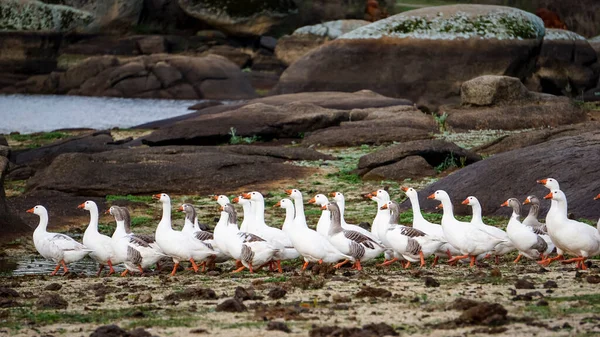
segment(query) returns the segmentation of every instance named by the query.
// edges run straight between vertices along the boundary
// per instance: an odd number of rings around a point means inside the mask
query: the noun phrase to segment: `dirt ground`
[[[227,264],[221,266],[222,270],[196,274],[183,270],[172,278],[167,272],[141,277],[97,277],[78,274],[51,277],[43,275],[9,276],[0,278],[0,336],[88,336],[100,325],[115,324],[126,330],[142,328],[154,336],[194,336],[205,333],[215,336],[323,336],[332,330],[312,330],[318,327],[330,326],[359,328],[372,323],[385,323],[400,335],[421,336],[475,336],[499,333],[506,335],[569,336],[591,336],[600,334],[600,294],[596,283],[600,282],[596,260],[587,272],[577,272],[573,267],[556,264],[543,269],[530,260],[514,266],[511,261],[496,266],[486,261],[479,267],[438,265],[434,268],[404,270],[398,265],[387,268],[368,265],[361,273],[349,269],[333,270],[324,266],[315,266],[304,273],[299,272],[299,263],[287,264],[283,274],[267,272],[231,274]],[[243,300],[226,307],[244,306],[240,312],[217,311],[218,304],[237,296]],[[267,329],[271,321],[284,322],[291,333]],[[338,330],[336,336],[350,336],[351,330]],[[465,300],[490,303],[482,306]],[[474,312],[463,311],[470,306],[475,308]],[[43,304],[60,308],[42,308]],[[384,335],[386,330],[371,335]],[[56,294],[67,302],[62,303]]]

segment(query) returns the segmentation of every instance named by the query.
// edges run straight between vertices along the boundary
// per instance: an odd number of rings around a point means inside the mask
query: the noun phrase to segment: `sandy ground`
[[[301,275],[297,266],[290,264],[282,275],[265,271],[255,274],[231,274],[225,264],[223,270],[202,274],[182,271],[172,278],[166,272],[142,277],[92,277],[79,274],[52,277],[44,275],[10,276],[0,278],[1,286],[16,290],[20,296],[12,299],[12,304],[0,303],[0,336],[36,336],[40,335],[89,336],[98,326],[113,323],[127,330],[140,327],[157,336],[197,336],[201,328],[212,336],[307,336],[314,326],[360,327],[370,323],[386,323],[403,335],[418,336],[479,336],[494,332],[509,335],[562,336],[600,334],[600,293],[597,286],[599,269],[594,265],[586,272],[576,272],[572,266],[554,265],[543,269],[530,261],[514,266],[512,262],[475,268],[440,265],[434,268],[403,270],[399,265],[386,268],[369,265],[361,272],[344,269],[323,276],[324,268],[318,267]],[[460,298],[500,304],[508,311],[506,322],[498,326],[473,325],[459,326],[452,323],[463,311],[453,309],[453,302]],[[243,301],[248,311],[238,312],[216,312],[217,305],[235,295],[237,286],[253,291],[256,298]],[[40,309],[37,301],[50,294],[57,294],[68,302],[67,309]],[[265,330],[270,320],[285,322],[292,333]],[[514,289],[518,279],[529,279],[535,289]],[[275,288],[286,290],[287,294],[280,299],[271,299],[268,294]],[[386,290],[376,298],[377,290],[366,291],[368,297],[357,297],[365,286]],[[426,277],[439,282],[439,287],[426,287]],[[207,296],[203,291],[194,289],[212,289],[216,296]],[[556,289],[551,286],[547,281],[556,281]]]

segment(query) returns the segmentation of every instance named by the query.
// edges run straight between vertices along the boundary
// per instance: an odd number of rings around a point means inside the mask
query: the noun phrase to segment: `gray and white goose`
[[[546,224],[542,223],[538,220],[539,211],[540,207],[540,201],[535,195],[529,195],[523,203],[523,206],[527,204],[531,205],[527,216],[522,222],[524,225],[532,227],[536,232],[540,232],[543,234],[538,234],[547,242],[547,247],[545,255],[549,255],[556,248],[550,237],[547,229]]]
[[[353,269],[362,270],[361,262],[367,261],[375,258],[385,250],[385,247],[368,236],[356,231],[342,228],[340,210],[338,206],[334,201],[322,206],[322,209],[326,209],[330,211],[331,222],[327,238],[331,244],[343,254],[351,256],[354,261]],[[346,260],[335,265],[336,269],[340,267],[349,260]]]
[[[522,256],[535,260],[538,258],[543,259],[547,248],[547,242],[538,234],[544,234],[541,230],[525,225],[519,221],[520,217],[521,207],[520,202],[515,198],[510,198],[501,205],[503,207],[512,207],[512,213],[506,229],[507,234],[513,245],[519,252],[519,254],[513,263],[518,263]]]

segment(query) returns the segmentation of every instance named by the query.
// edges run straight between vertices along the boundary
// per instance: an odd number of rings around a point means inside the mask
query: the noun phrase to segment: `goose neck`
[[[306,219],[304,209],[303,201],[301,197],[297,197],[299,198],[294,198],[294,203],[295,213],[294,218],[297,223],[305,223]],[[289,209],[285,211],[289,213]]]
[[[160,222],[159,223],[158,227],[166,228],[168,229],[172,229],[171,222],[171,205],[169,201],[166,201],[162,203],[163,210],[162,208],[162,217]]]
[[[46,232],[47,230],[48,220],[48,216],[47,212],[43,212],[42,214],[39,214],[39,222],[35,232]]]
[[[343,231],[343,229],[341,225],[341,214],[339,210],[331,210],[330,208],[330,221],[329,236],[331,236],[338,233]]]
[[[472,205],[472,218],[471,222],[476,223],[481,223],[482,221],[482,209],[480,204],[479,203],[475,203]],[[444,209],[445,207],[447,205],[444,205]]]
[[[411,204],[413,216],[413,222],[421,220],[424,220],[424,217],[422,215],[419,202],[418,197],[411,195],[409,195],[409,197]]]
[[[453,206],[451,202],[448,198],[444,198],[440,201],[442,202],[443,212],[442,220],[445,221],[451,220],[451,221],[455,220],[453,212]]]

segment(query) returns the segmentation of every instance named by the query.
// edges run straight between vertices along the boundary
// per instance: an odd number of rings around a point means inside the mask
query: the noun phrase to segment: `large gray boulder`
[[[458,214],[470,214],[470,209],[459,206],[461,201],[471,195],[476,196],[482,204],[484,216],[502,215],[509,217],[511,210],[499,206],[509,198],[514,197],[522,201],[529,195],[537,195],[540,199],[550,191],[535,181],[550,177],[556,178],[568,198],[569,212],[577,218],[598,219],[598,201],[592,200],[600,191],[600,170],[596,170],[595,163],[600,162],[600,131],[595,130],[572,136],[562,137],[538,144],[494,155],[464,168],[428,186],[419,192],[422,207],[430,211],[439,203],[425,200],[427,196],[439,189],[445,190],[450,194]],[[550,203],[542,200],[541,217],[545,215]],[[411,203],[404,202],[402,207],[409,208]]]
[[[509,7],[478,5],[452,5],[418,9],[395,15],[354,30],[309,53],[291,65],[282,75],[274,92],[289,93],[305,91],[352,91],[368,89],[390,97],[403,97],[435,109],[440,104],[458,102],[460,83],[485,74],[507,75],[523,79],[532,74],[544,33],[543,21],[533,14]]]
[[[30,0],[25,1],[17,0],[3,0],[0,4],[0,31],[6,30],[15,31],[33,31],[62,32],[71,31],[77,29],[82,29],[91,23],[95,18],[93,14],[87,11],[77,9],[67,6],[60,5],[46,4],[40,1]]]
[[[109,151],[95,154],[71,153],[58,156],[50,166],[29,179],[27,186],[27,193],[37,193],[48,190],[87,196],[104,196],[110,194],[122,195],[131,194],[148,194],[157,192],[203,194],[232,192],[240,188],[250,185],[258,189],[285,179],[297,179],[314,171],[310,168],[284,164],[289,160],[308,160],[331,159],[331,157],[304,148],[290,149],[269,147],[259,148],[236,146],[211,147],[207,146],[169,146],[165,147],[137,148]]]
[[[7,156],[9,152],[9,148],[6,143],[3,137],[0,137],[0,210],[0,233],[6,234],[7,233],[15,233],[29,231],[32,229],[27,226],[21,218],[15,214],[12,209],[10,209],[7,203],[4,187],[5,175],[8,169],[9,163]]]

